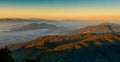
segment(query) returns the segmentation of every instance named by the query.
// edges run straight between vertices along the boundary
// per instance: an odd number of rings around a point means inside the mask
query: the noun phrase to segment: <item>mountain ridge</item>
[[[120,33],[120,25],[119,24],[109,23],[104,23],[94,26],[90,26],[83,28],[74,30],[67,33],[68,34],[72,34],[85,33],[96,33],[100,34],[109,33]]]
[[[31,22],[29,21],[33,22],[37,22],[35,21],[41,22],[39,21],[46,22],[54,22],[51,20],[44,19],[32,18],[28,19],[18,18],[2,18],[1,17],[0,22],[29,22],[27,21]]]
[[[51,55],[53,55],[52,57],[54,57],[54,54],[56,54],[61,55],[66,53],[67,55],[71,55],[72,53],[71,51],[76,51],[76,53],[78,53],[77,51],[81,52],[84,51],[89,52],[87,53],[91,52],[86,50],[86,49],[90,50],[94,52],[94,49],[96,50],[96,48],[101,49],[99,48],[103,49],[109,47],[109,48],[113,48],[114,45],[114,49],[116,45],[116,48],[119,44],[120,46],[120,34],[105,34],[101,35],[95,34],[74,34],[76,35],[66,36],[47,36],[39,38],[36,39],[26,43],[11,45],[12,46],[10,47],[15,49],[12,49],[14,54],[13,55],[18,62],[22,62],[20,61],[24,62],[24,60],[28,57],[32,58],[33,57],[39,55],[43,56],[41,57],[46,57],[50,58]],[[50,53],[50,56],[48,56],[48,53]],[[68,56],[66,60],[68,60],[69,56]],[[80,55],[84,54],[85,53],[81,53]],[[54,59],[52,58],[50,59],[55,60],[55,57]],[[55,61],[49,61],[52,62],[57,62]],[[85,60],[82,62],[86,62]],[[100,53],[99,50],[98,53]],[[57,55],[56,59],[58,57]],[[93,50],[91,50],[92,48]],[[68,53],[66,52],[70,52]],[[55,53],[53,54],[51,53]],[[77,56],[79,56],[78,54]],[[71,54],[70,53],[71,52]]]
[[[60,31],[61,29],[58,27],[57,26],[45,23],[37,24],[39,23],[31,23],[29,24],[24,26],[12,28],[10,31],[7,32],[12,32],[25,31],[36,30],[43,29],[46,30],[44,29],[49,30],[56,30]]]

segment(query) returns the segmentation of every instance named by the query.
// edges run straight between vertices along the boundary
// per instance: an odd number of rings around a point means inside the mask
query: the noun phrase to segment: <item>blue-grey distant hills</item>
[[[54,22],[51,20],[43,19],[39,19],[35,18],[27,19],[15,18],[2,18],[1,17],[0,22]]]
[[[11,32],[26,31],[35,30],[41,29],[46,30],[54,30],[52,31],[57,30],[59,30],[57,31],[63,30],[57,27],[57,26],[44,23],[39,24],[37,23],[32,23],[21,27],[13,28],[12,27]]]
[[[94,33],[98,34],[111,33],[119,33],[120,31],[120,25],[119,24],[109,23],[102,23],[102,24],[94,26],[90,26],[83,28],[75,30],[68,32],[68,34],[72,34],[85,33]]]
[[[0,21],[0,47],[4,46],[8,44],[17,43],[26,42],[33,39],[44,36],[49,35],[56,35],[61,34],[61,32],[65,31],[63,30],[67,30],[67,29],[66,25],[61,25],[63,24],[54,20],[41,19],[33,18],[29,19],[13,18],[1,18]]]

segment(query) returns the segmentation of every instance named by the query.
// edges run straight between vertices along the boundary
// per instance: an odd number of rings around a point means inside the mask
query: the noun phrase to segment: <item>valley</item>
[[[1,23],[0,30],[1,30],[0,35],[0,46],[1,48],[7,45],[7,46],[12,52],[12,56],[15,60],[17,62],[24,62],[28,59],[35,59],[33,58],[40,59],[41,57],[41,61],[44,62],[119,62],[120,48],[120,26],[119,24],[111,23],[104,23],[93,25],[87,26],[71,24],[73,23],[72,21],[70,25],[68,25],[64,23],[63,22],[59,23],[60,21],[55,22],[53,21],[41,21],[41,19],[30,19],[32,20],[24,19],[8,19],[4,19],[5,21]],[[77,21],[76,23],[78,24]],[[43,18],[42,20],[44,20]],[[6,23],[7,22],[9,23]]]

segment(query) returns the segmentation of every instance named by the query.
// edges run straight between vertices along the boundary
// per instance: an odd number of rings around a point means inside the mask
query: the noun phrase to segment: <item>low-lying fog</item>
[[[95,22],[85,21],[87,22],[81,21],[82,22],[78,21],[61,21],[53,22],[55,21],[49,22],[32,22],[34,21],[30,22],[29,21],[25,22],[1,22],[0,25],[0,47],[3,46],[10,44],[19,43],[26,42],[37,38],[40,37],[48,35],[56,35],[61,34],[60,31],[54,30],[41,29],[31,30],[24,31],[12,32],[8,32],[13,28],[18,28],[23,26],[28,25],[32,23],[39,23],[37,24],[44,23],[49,24],[62,28],[67,30],[64,31],[74,30],[75,29],[82,28],[87,26],[94,25],[98,24],[100,22]]]

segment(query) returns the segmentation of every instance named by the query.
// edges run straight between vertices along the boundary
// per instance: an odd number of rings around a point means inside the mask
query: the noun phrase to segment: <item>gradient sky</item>
[[[86,20],[120,20],[120,0],[0,0],[0,18],[36,18],[53,19],[69,19]]]

